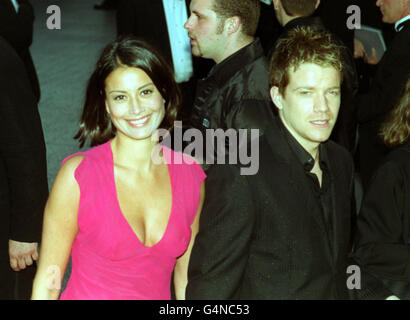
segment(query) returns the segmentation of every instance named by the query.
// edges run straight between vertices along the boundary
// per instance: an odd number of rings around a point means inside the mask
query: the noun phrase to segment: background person
[[[0,299],[29,299],[31,292],[33,280],[36,269],[34,261],[38,259],[38,243],[41,237],[41,228],[43,212],[48,193],[46,151],[40,116],[38,111],[37,104],[25,66],[19,56],[6,40],[0,36],[0,117],[2,121],[0,128],[0,136],[1,140],[0,149]]]
[[[0,35],[12,46],[24,63],[27,74],[29,78],[36,101],[38,103],[40,99],[40,86],[36,71],[29,49],[32,43],[33,37],[34,10],[31,4],[28,0],[0,0]]]
[[[198,81],[190,122],[191,127],[199,129],[205,138],[207,129],[236,129],[258,129],[261,136],[273,117],[272,105],[268,92],[269,87],[268,66],[260,40],[254,37],[258,24],[260,13],[260,0],[192,0],[190,6],[190,15],[185,24],[189,36],[193,55],[205,59],[211,59],[216,63],[205,78]],[[214,155],[208,154],[210,158]]]
[[[355,244],[355,257],[361,267],[383,281],[388,288],[401,299],[410,299],[410,249],[409,245],[410,235],[410,81],[409,79],[399,102],[392,111],[386,121],[381,128],[381,136],[385,144],[392,149],[384,159],[372,178],[359,215],[357,224],[358,228]]]
[[[381,140],[378,134],[381,124],[385,121],[386,117],[394,107],[400,97],[400,93],[410,75],[410,34],[410,0],[379,0],[375,3],[381,10],[383,23],[395,24],[396,34],[377,66],[370,88],[364,93],[357,96],[357,120],[359,124],[358,165],[365,189],[366,189],[370,179],[374,171],[377,167],[381,159],[386,155],[388,150]],[[372,61],[375,63],[374,57],[367,57],[367,61]]]

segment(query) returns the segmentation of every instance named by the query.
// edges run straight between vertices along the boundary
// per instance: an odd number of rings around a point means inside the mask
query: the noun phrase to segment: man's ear
[[[280,6],[281,5],[280,0],[272,0],[273,6],[275,10],[279,10]]]
[[[315,10],[319,7],[320,3],[320,0],[318,0],[316,1]]]
[[[274,103],[277,108],[281,110],[283,107],[282,99],[282,95],[280,94],[279,89],[277,86],[272,86],[270,90],[270,96],[273,103]]]
[[[240,27],[241,23],[241,21],[239,17],[238,16],[234,16],[229,18],[225,20],[225,30],[227,30],[228,34],[232,34],[238,31]]]

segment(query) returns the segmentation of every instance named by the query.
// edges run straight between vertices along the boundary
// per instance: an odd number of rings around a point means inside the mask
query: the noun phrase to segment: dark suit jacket
[[[41,235],[42,216],[46,199],[48,195],[47,173],[46,166],[46,152],[40,118],[35,97],[31,89],[30,83],[23,62],[7,42],[0,36],[0,118],[2,122],[0,130],[0,260],[8,260],[8,239],[25,242],[35,242],[40,241]]]
[[[40,88],[37,75],[29,49],[32,43],[33,35],[34,12],[32,7],[28,0],[20,0],[19,12],[17,13],[10,0],[0,0],[0,36],[7,40],[15,50],[23,61],[37,102],[40,100]]]
[[[372,84],[368,92],[358,97],[357,106],[360,138],[359,142],[360,164],[360,170],[365,186],[367,185],[373,172],[374,172],[382,158],[387,154],[388,150],[381,141],[378,135],[380,129],[380,125],[385,121],[386,117],[394,107],[400,98],[407,80],[410,75],[410,19],[404,23],[404,29],[397,33],[378,65],[376,71]]]
[[[351,200],[353,184],[353,166],[351,157],[347,151],[331,141],[324,144],[329,160],[329,170],[332,182],[331,196],[333,200],[332,218],[334,231],[331,235],[325,224],[319,202],[311,190],[304,169],[290,149],[289,145],[278,129],[278,125],[275,121],[260,140],[259,161],[259,172],[253,176],[241,176],[238,167],[233,165],[214,165],[207,174],[206,187],[207,193],[200,221],[200,229],[195,241],[189,267],[189,280],[187,288],[187,299],[339,299],[348,298],[348,291],[346,287],[346,272],[351,242],[350,238],[352,213]]]

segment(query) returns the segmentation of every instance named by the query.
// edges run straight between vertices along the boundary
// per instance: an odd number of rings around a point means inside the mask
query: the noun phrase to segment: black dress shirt
[[[303,168],[310,185],[310,189],[315,196],[319,205],[320,205],[325,223],[328,228],[329,235],[332,237],[332,222],[331,215],[332,209],[331,186],[331,180],[328,167],[328,159],[326,150],[321,143],[319,146],[318,158],[320,168],[322,171],[322,184],[321,187],[317,175],[311,172],[314,166],[315,162],[314,158],[307,152],[285,127],[279,117],[275,120],[278,122],[281,134],[283,134],[298,162]]]

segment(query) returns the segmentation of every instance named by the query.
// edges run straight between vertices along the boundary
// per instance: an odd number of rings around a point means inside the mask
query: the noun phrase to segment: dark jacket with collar
[[[348,257],[351,247],[351,228],[353,209],[351,205],[353,182],[353,167],[352,158],[346,150],[330,140],[321,146],[322,157],[326,161],[331,181],[330,189],[332,202],[331,211],[332,233],[324,221],[320,203],[313,193],[304,169],[280,129],[276,119],[260,139],[259,162],[259,172],[252,176],[241,176],[238,167],[233,165],[215,165],[209,169],[208,177],[206,181],[207,195],[201,215],[199,232],[196,238],[190,260],[187,291],[187,299],[349,299],[349,291],[346,286]]]
[[[220,128],[226,130],[230,128],[237,129],[259,129],[261,135],[273,119],[273,106],[269,94],[269,71],[268,64],[259,40],[258,39],[235,53],[213,67],[208,76],[204,79],[198,81],[195,100],[193,107],[191,118],[191,126],[202,131],[209,128],[216,129]]]
[[[10,0],[0,0],[0,36],[8,41],[23,61],[37,102],[40,100],[40,87],[39,82],[33,61],[29,49],[32,43],[33,35],[34,9],[28,0],[19,0],[19,9],[18,14]]]
[[[359,143],[360,169],[365,185],[368,185],[371,176],[377,167],[382,158],[388,153],[388,149],[384,146],[378,134],[380,129],[381,124],[385,121],[387,116],[395,106],[403,91],[405,85],[410,75],[410,19],[402,23],[403,29],[397,32],[391,43],[377,67],[376,72],[369,90],[366,94],[359,95],[357,103],[357,117],[360,125],[359,130],[360,138]]]
[[[343,78],[341,98],[341,103],[337,122],[332,132],[330,139],[340,144],[350,151],[353,155],[356,144],[356,134],[357,128],[355,99],[358,91],[358,77],[355,62],[351,51],[336,34],[332,34],[335,41],[340,45],[343,65]],[[290,21],[285,25],[282,33],[279,39],[286,36],[288,32],[298,27],[308,26],[318,29],[318,30],[330,32],[324,25],[320,17],[299,17]]]

